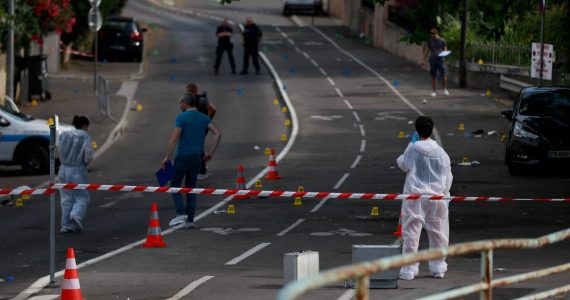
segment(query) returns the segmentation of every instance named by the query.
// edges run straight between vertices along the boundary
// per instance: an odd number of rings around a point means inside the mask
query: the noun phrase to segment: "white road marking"
[[[353,110],[354,109],[350,102],[346,99],[344,99],[345,104],[347,105],[349,109]]]
[[[303,52],[299,49],[301,48],[298,48],[296,45],[294,48],[296,52],[301,53]]]
[[[276,26],[274,26],[275,30],[281,33],[282,32],[280,28]]]
[[[212,278],[214,278],[214,276],[203,276],[203,277],[191,283],[175,295],[170,298],[166,299],[169,300],[177,300],[182,298],[190,293],[194,290],[199,286]]]
[[[288,38],[287,34],[285,32],[281,32],[281,34],[284,38]]]
[[[334,189],[336,189],[340,188],[347,178],[349,177],[350,173],[345,173],[335,185],[333,188]]]
[[[320,46],[324,45],[323,43],[314,41],[307,41],[309,42],[305,42],[302,44],[309,46],[313,45]]]
[[[356,159],[354,161],[350,167],[352,169],[354,169],[359,163],[362,158],[362,155],[357,155]]]
[[[357,112],[355,111],[353,111],[353,114],[357,122],[361,122],[361,120]]]
[[[365,152],[366,146],[366,140],[364,139],[361,140],[360,152]]]
[[[328,75],[324,69],[320,68],[319,67],[320,72],[325,76],[329,76]]]
[[[335,119],[339,119],[343,117],[340,115],[325,116],[319,115],[312,115],[311,118],[314,119],[318,119],[322,120],[331,121]]]
[[[339,96],[339,97],[344,98],[344,96],[340,90],[340,88],[339,90],[336,86],[335,89],[335,90]]]
[[[43,295],[39,296],[35,296],[29,299],[30,300],[52,300],[57,299],[61,296],[59,295]]]
[[[330,197],[326,197],[324,198],[309,212],[314,213],[320,209],[326,202],[329,198]]]
[[[117,203],[115,201],[111,201],[107,203],[100,206],[100,208],[108,208],[114,205],[115,204]]]
[[[291,18],[292,21],[299,27],[305,27],[305,23],[298,17],[295,15],[294,14]]]
[[[311,59],[310,55],[306,52],[301,53],[308,59]]]
[[[317,62],[313,59],[311,59],[311,63],[316,67],[318,67],[319,66]]]
[[[293,45],[295,45],[295,42],[290,38],[288,38],[289,43]]]
[[[278,236],[282,236],[284,235],[293,229],[300,224],[306,220],[304,219],[300,219],[298,220],[290,226],[285,229],[276,235]]]
[[[335,47],[341,52],[355,61],[374,75],[387,85],[392,91],[395,94],[409,107],[413,110],[420,115],[426,115],[415,106],[405,97],[387,80],[372,68],[366,64],[349,52],[340,47],[336,42],[314,26],[310,26],[313,30],[319,34]],[[440,145],[443,145],[441,138],[437,130],[434,128],[433,132],[434,138]]]
[[[354,298],[356,291],[355,289],[349,289],[343,293],[337,300],[352,300]]]
[[[361,136],[364,136],[362,137],[366,136],[366,135],[363,125],[359,125],[360,130],[361,134]]]
[[[333,79],[327,76],[327,80],[329,81],[331,85],[335,86],[336,85],[334,81],[332,80]]]
[[[262,243],[249,250],[237,257],[224,264],[226,265],[235,265],[243,260],[261,250],[266,247],[270,245],[272,243]]]

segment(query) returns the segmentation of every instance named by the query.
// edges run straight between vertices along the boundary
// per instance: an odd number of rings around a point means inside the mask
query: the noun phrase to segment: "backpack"
[[[204,92],[200,95],[196,95],[198,96],[194,97],[194,106],[198,112],[200,112],[206,115],[208,115],[208,105],[209,103],[206,92]]]

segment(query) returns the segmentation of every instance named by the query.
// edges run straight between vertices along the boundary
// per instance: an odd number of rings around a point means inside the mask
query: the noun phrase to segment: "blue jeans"
[[[193,188],[195,187],[202,160],[202,154],[189,154],[191,155],[176,156],[174,163],[175,174],[171,182],[171,187],[181,187],[182,180],[185,179],[185,188]],[[177,215],[181,215],[188,214],[188,222],[193,222],[196,206],[196,194],[187,194],[187,202],[186,207],[184,207],[183,200],[183,196],[180,194],[172,194],[172,196],[176,210]]]

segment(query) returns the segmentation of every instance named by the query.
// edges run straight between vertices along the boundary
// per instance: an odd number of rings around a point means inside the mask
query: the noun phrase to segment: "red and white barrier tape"
[[[142,186],[114,185],[90,184],[67,184],[60,183],[52,185],[49,189],[0,189],[0,195],[48,195],[53,193],[57,190],[80,190],[103,191],[138,192],[161,193],[190,193],[206,195],[239,195],[269,197],[291,197],[314,198],[345,199],[389,200],[418,200],[422,199],[433,200],[483,202],[531,201],[544,202],[570,202],[570,198],[519,198],[497,197],[481,197],[453,196],[447,197],[441,196],[427,195],[385,194],[363,193],[340,193],[318,192],[271,191],[228,189],[194,188],[181,188]]]
[[[76,50],[70,49],[66,49],[66,45],[61,41],[60,42],[60,49],[59,51],[63,53],[68,53],[79,56],[88,57],[94,57],[94,54],[91,52],[81,52]]]

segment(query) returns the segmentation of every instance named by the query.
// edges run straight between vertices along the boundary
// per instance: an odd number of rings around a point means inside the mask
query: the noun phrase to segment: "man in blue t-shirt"
[[[198,112],[194,106],[195,100],[193,94],[186,94],[179,99],[182,112],[176,117],[175,127],[171,135],[165,157],[161,162],[162,167],[165,168],[166,164],[172,157],[176,149],[174,164],[175,175],[171,181],[171,187],[181,187],[182,180],[185,179],[185,188],[195,188],[198,174],[202,161],[209,161],[212,157],[218,146],[221,138],[221,133],[217,127],[212,123],[210,118],[202,113]],[[169,226],[184,224],[183,228],[194,228],[194,217],[196,205],[196,194],[187,194],[187,205],[184,207],[182,194],[172,194],[173,200],[176,208],[177,216],[169,222]],[[210,150],[203,154],[205,138],[205,134],[207,130],[211,131],[214,135],[215,141]]]

